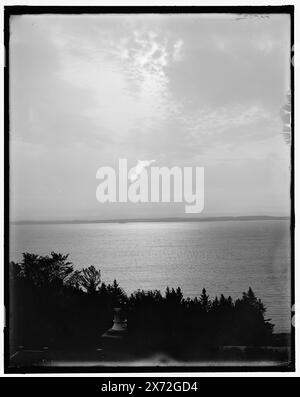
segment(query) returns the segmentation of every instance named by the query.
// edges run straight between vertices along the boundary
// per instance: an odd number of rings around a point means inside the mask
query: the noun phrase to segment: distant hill
[[[119,219],[99,220],[52,220],[54,221],[46,220],[34,221],[30,220],[18,221],[10,222],[15,225],[38,224],[73,224],[112,223],[130,223],[153,222],[202,222],[225,221],[241,221],[274,220],[290,220],[290,217],[286,216],[266,216],[262,215],[260,216],[233,216],[211,217],[200,217],[188,218],[184,217],[156,218]]]

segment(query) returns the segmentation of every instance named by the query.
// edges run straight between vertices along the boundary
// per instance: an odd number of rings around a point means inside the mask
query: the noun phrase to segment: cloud
[[[180,40],[177,40],[173,46],[173,59],[177,61],[183,60],[182,59],[183,56],[182,53],[183,44],[184,44],[183,40],[179,39]]]
[[[288,169],[289,155],[284,151],[288,149],[282,136],[283,122],[288,125],[285,112],[280,110],[285,103],[289,85],[289,21],[283,16],[272,16],[266,19],[248,17],[236,21],[236,15],[104,15],[52,16],[42,15],[14,17],[11,28],[10,61],[11,94],[11,141],[14,165],[13,182],[18,186],[16,200],[22,213],[22,198],[27,197],[23,213],[33,214],[35,208],[53,215],[54,207],[51,199],[67,211],[85,210],[80,203],[87,202],[86,211],[97,212],[94,201],[95,171],[99,166],[112,165],[120,158],[126,158],[134,165],[139,158],[156,158],[158,165],[206,165],[211,178],[208,182],[211,191],[216,180],[212,175],[219,174],[235,193],[239,187],[224,170],[242,169],[249,176],[252,172],[259,177],[259,167],[252,164],[256,162],[268,173],[271,165]],[[249,183],[245,190],[245,195],[256,188],[255,177],[249,179]],[[287,182],[286,174],[280,173],[278,185]],[[29,176],[30,184],[21,183],[24,171]],[[212,211],[217,210],[219,199],[213,199]]]

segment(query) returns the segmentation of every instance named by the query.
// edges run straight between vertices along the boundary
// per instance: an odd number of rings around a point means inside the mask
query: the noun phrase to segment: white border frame
[[[64,0],[63,4],[60,0],[46,0],[42,1],[30,0],[19,0],[15,1],[11,0],[4,0],[2,3],[0,26],[1,42],[4,43],[3,31],[4,13],[4,6],[11,6],[15,5],[24,6],[164,6],[232,6],[295,5],[294,26],[295,26],[294,39],[294,47],[295,51],[294,60],[295,86],[295,99],[294,114],[295,124],[294,131],[295,153],[295,164],[294,168],[295,182],[295,224],[298,225],[300,220],[300,216],[297,212],[296,204],[300,195],[300,185],[296,183],[296,175],[300,175],[300,146],[296,147],[297,141],[296,134],[297,126],[297,122],[300,118],[300,108],[297,94],[300,92],[299,79],[299,71],[300,59],[297,49],[300,51],[300,39],[298,26],[300,26],[300,3],[298,8],[295,0],[286,2],[282,1],[250,0],[211,1],[191,0],[187,3],[186,0],[154,0],[150,1],[142,0],[133,0],[129,1],[121,0],[88,0],[84,1],[74,0]],[[201,377],[296,377],[300,376],[300,348],[298,348],[300,341],[300,331],[296,329],[296,372],[290,372],[186,372],[174,373],[169,372],[151,373],[90,373],[30,374],[4,374],[4,341],[2,336],[0,342],[0,377],[96,377],[100,378],[119,377],[189,377],[200,378],[201,385]],[[1,335],[3,334],[4,320],[5,316],[4,309],[3,250],[3,244],[4,222],[3,216],[4,212],[4,186],[1,182],[0,193],[1,222],[0,229],[1,240],[0,249],[0,261],[1,265],[0,278],[0,325]],[[300,235],[296,226],[295,231],[295,307],[300,307],[300,274],[297,268],[297,260],[299,256],[300,242]],[[3,157],[4,147],[4,132],[0,144],[0,161],[1,165],[0,180],[4,181],[4,161]],[[0,81],[2,118],[3,117],[4,101],[4,80],[2,76]],[[5,60],[4,53],[4,47],[2,43],[0,54],[0,61],[3,69]],[[299,316],[297,312],[295,314],[295,323],[299,324]],[[1,126],[3,131],[4,122],[1,118]]]

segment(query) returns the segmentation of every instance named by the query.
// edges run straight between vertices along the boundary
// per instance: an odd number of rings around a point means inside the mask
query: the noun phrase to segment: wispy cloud
[[[86,202],[90,212],[97,211],[94,195],[94,174],[96,167],[126,157],[135,164],[138,159],[156,158],[158,164],[207,165],[210,177],[207,181],[211,190],[217,174],[227,183],[233,194],[239,189],[227,172],[237,167],[248,175],[260,173],[256,161],[268,175],[271,166],[284,167],[288,170],[289,154],[281,131],[289,127],[289,111],[282,110],[289,88],[289,21],[285,16],[275,15],[265,19],[244,17],[238,20],[236,15],[184,15],[168,16],[124,15],[40,16],[15,17],[11,29],[11,82],[12,92],[11,135],[14,177],[20,182],[22,173],[35,176],[18,190],[19,202],[30,194],[33,201],[32,208],[26,207],[29,212],[39,207],[41,212],[51,207],[51,200],[57,199],[62,208],[71,208],[60,192],[70,191],[79,199],[74,201],[74,212],[79,201]],[[51,184],[51,192],[45,185],[51,178],[51,169],[64,169]],[[256,189],[254,177],[245,188],[245,194]],[[36,166],[37,158],[44,159],[45,167],[42,174]],[[281,173],[278,185],[286,183],[287,174]],[[214,200],[212,211],[218,211],[218,200]],[[264,188],[263,183],[260,188],[260,200]],[[78,177],[73,176],[75,163]],[[44,197],[39,202],[33,197]],[[266,199],[264,205],[273,205]]]

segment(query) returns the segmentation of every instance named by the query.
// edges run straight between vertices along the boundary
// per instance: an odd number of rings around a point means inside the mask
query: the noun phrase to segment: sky
[[[10,24],[10,187],[11,220],[50,220],[138,218],[148,218],[185,216],[183,203],[99,203],[96,198],[96,190],[99,182],[96,178],[97,168],[105,166],[118,167],[118,159],[127,159],[130,167],[136,166],[137,161],[155,159],[156,166],[205,167],[204,209],[200,216],[246,215],[288,215],[290,210],[290,146],[283,133],[288,115],[281,110],[287,104],[290,87],[290,23],[288,15],[256,15],[244,16],[231,14],[131,15],[45,15],[12,16]]]

